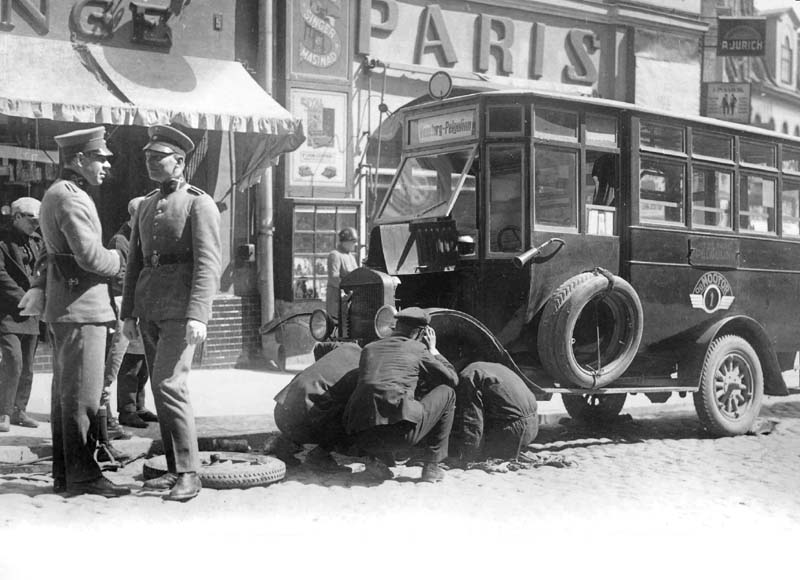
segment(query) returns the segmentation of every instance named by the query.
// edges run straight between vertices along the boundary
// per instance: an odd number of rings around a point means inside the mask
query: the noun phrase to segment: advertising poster
[[[348,8],[349,0],[296,0],[288,3],[292,11],[291,67],[293,73],[306,75],[347,78],[348,72],[347,48],[349,44]]]
[[[704,114],[713,118],[735,122],[746,123],[750,122],[750,97],[751,87],[749,83],[705,83],[704,102]]]
[[[301,119],[305,128],[307,139],[296,151],[288,155],[290,162],[290,186],[321,188],[345,188],[347,184],[346,177],[347,169],[346,158],[347,137],[346,132],[347,94],[338,92],[301,89],[292,89],[291,94],[291,109],[294,115]]]

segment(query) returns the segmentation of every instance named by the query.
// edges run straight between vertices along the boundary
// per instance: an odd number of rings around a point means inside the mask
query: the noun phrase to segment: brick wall
[[[193,368],[213,368],[256,367],[263,365],[261,354],[261,344],[259,332],[260,324],[260,299],[258,295],[248,296],[234,296],[222,295],[215,298],[213,305],[213,316],[209,324],[207,341],[196,351]],[[37,353],[34,368],[35,372],[52,372],[52,355],[49,345],[40,343]]]

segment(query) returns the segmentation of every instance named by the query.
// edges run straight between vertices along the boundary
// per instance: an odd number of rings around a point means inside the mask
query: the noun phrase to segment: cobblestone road
[[[509,565],[534,565],[537,559],[549,562],[578,557],[567,565],[591,564],[581,557],[608,545],[611,554],[628,554],[632,548],[657,548],[659,562],[685,558],[687,550],[744,572],[751,563],[755,573],[789,553],[782,547],[800,542],[800,394],[787,398],[768,398],[761,416],[777,422],[771,434],[715,439],[704,435],[691,411],[661,413],[657,405],[633,409],[631,420],[591,431],[573,423],[543,427],[532,452],[561,455],[578,463],[575,467],[558,469],[551,466],[493,475],[479,470],[451,470],[445,482],[435,485],[415,483],[420,467],[395,467],[395,479],[378,485],[365,482],[357,459],[340,457],[354,469],[354,474],[320,475],[302,467],[290,470],[284,482],[264,488],[225,491],[205,490],[189,504],[164,503],[158,495],[140,491],[141,460],[110,477],[137,489],[131,496],[112,500],[91,496],[67,498],[51,493],[50,480],[44,476],[5,476],[0,481],[0,541],[28,536],[41,538],[61,530],[103,529],[116,541],[108,546],[115,555],[122,537],[162,530],[190,530],[205,539],[222,538],[250,547],[256,536],[303,546],[312,537],[345,543],[360,533],[379,529],[408,534],[406,550],[424,547],[431,538],[446,537],[455,543],[449,549],[468,554],[490,543],[508,550]],[[672,546],[668,553],[651,544],[651,538],[667,538]],[[648,577],[658,577],[659,566]]]

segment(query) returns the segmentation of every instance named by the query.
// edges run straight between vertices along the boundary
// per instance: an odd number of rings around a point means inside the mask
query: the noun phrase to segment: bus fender
[[[789,394],[787,386],[781,372],[777,355],[763,326],[753,319],[747,316],[730,316],[717,321],[697,338],[688,356],[684,365],[679,366],[679,376],[683,381],[688,380],[700,385],[702,369],[709,346],[719,336],[727,334],[737,335],[748,341],[756,351],[760,360],[764,376],[764,393],[768,395],[785,396]]]
[[[505,365],[517,374],[534,394],[538,400],[548,400],[552,397],[522,372],[505,348],[489,329],[478,320],[470,315],[457,310],[441,308],[426,308],[426,312],[430,315],[430,326],[436,331],[436,347],[458,370],[470,363],[478,361],[496,362]]]

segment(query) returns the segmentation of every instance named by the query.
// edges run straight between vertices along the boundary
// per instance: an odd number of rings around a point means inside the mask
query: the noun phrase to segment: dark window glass
[[[523,160],[522,149],[518,147],[496,147],[489,150],[489,248],[491,252],[516,252],[522,250],[524,238],[522,202],[523,182]]]
[[[685,152],[684,141],[684,130],[681,128],[644,121],[641,124],[640,136],[641,146],[665,150],[680,152]]]
[[[784,180],[781,194],[782,210],[782,235],[785,237],[791,237],[795,238],[800,237],[800,182],[796,181]]]
[[[775,180],[751,175],[742,175],[740,184],[739,215],[739,226],[741,231],[747,231],[759,233],[775,233]]]
[[[586,127],[586,141],[588,144],[601,145],[616,147],[618,143],[617,119],[613,117],[600,116],[587,114],[585,123]]]
[[[696,130],[692,131],[692,145],[693,155],[697,155],[722,159],[732,160],[732,138],[728,136]]]
[[[776,150],[773,145],[740,139],[740,161],[750,164],[771,167],[776,167]]]
[[[489,133],[517,134],[521,134],[523,129],[523,109],[519,106],[510,106],[506,107],[492,107],[488,108],[489,128]]]
[[[782,171],[789,172],[800,173],[800,149],[784,146],[782,153]]]
[[[536,137],[561,140],[577,141],[578,133],[578,119],[577,114],[569,112],[537,108],[534,113],[535,117],[534,133]]]
[[[646,158],[641,161],[640,182],[640,220],[644,222],[684,224],[684,201],[685,197],[684,176],[684,167],[682,163],[671,162],[660,159],[650,159]]]
[[[730,172],[696,168],[693,172],[692,179],[692,222],[694,226],[723,229],[732,229],[731,212],[732,186],[732,176]]]
[[[534,205],[535,223],[541,225],[577,228],[577,154],[571,151],[567,151],[538,146],[535,152]]]

